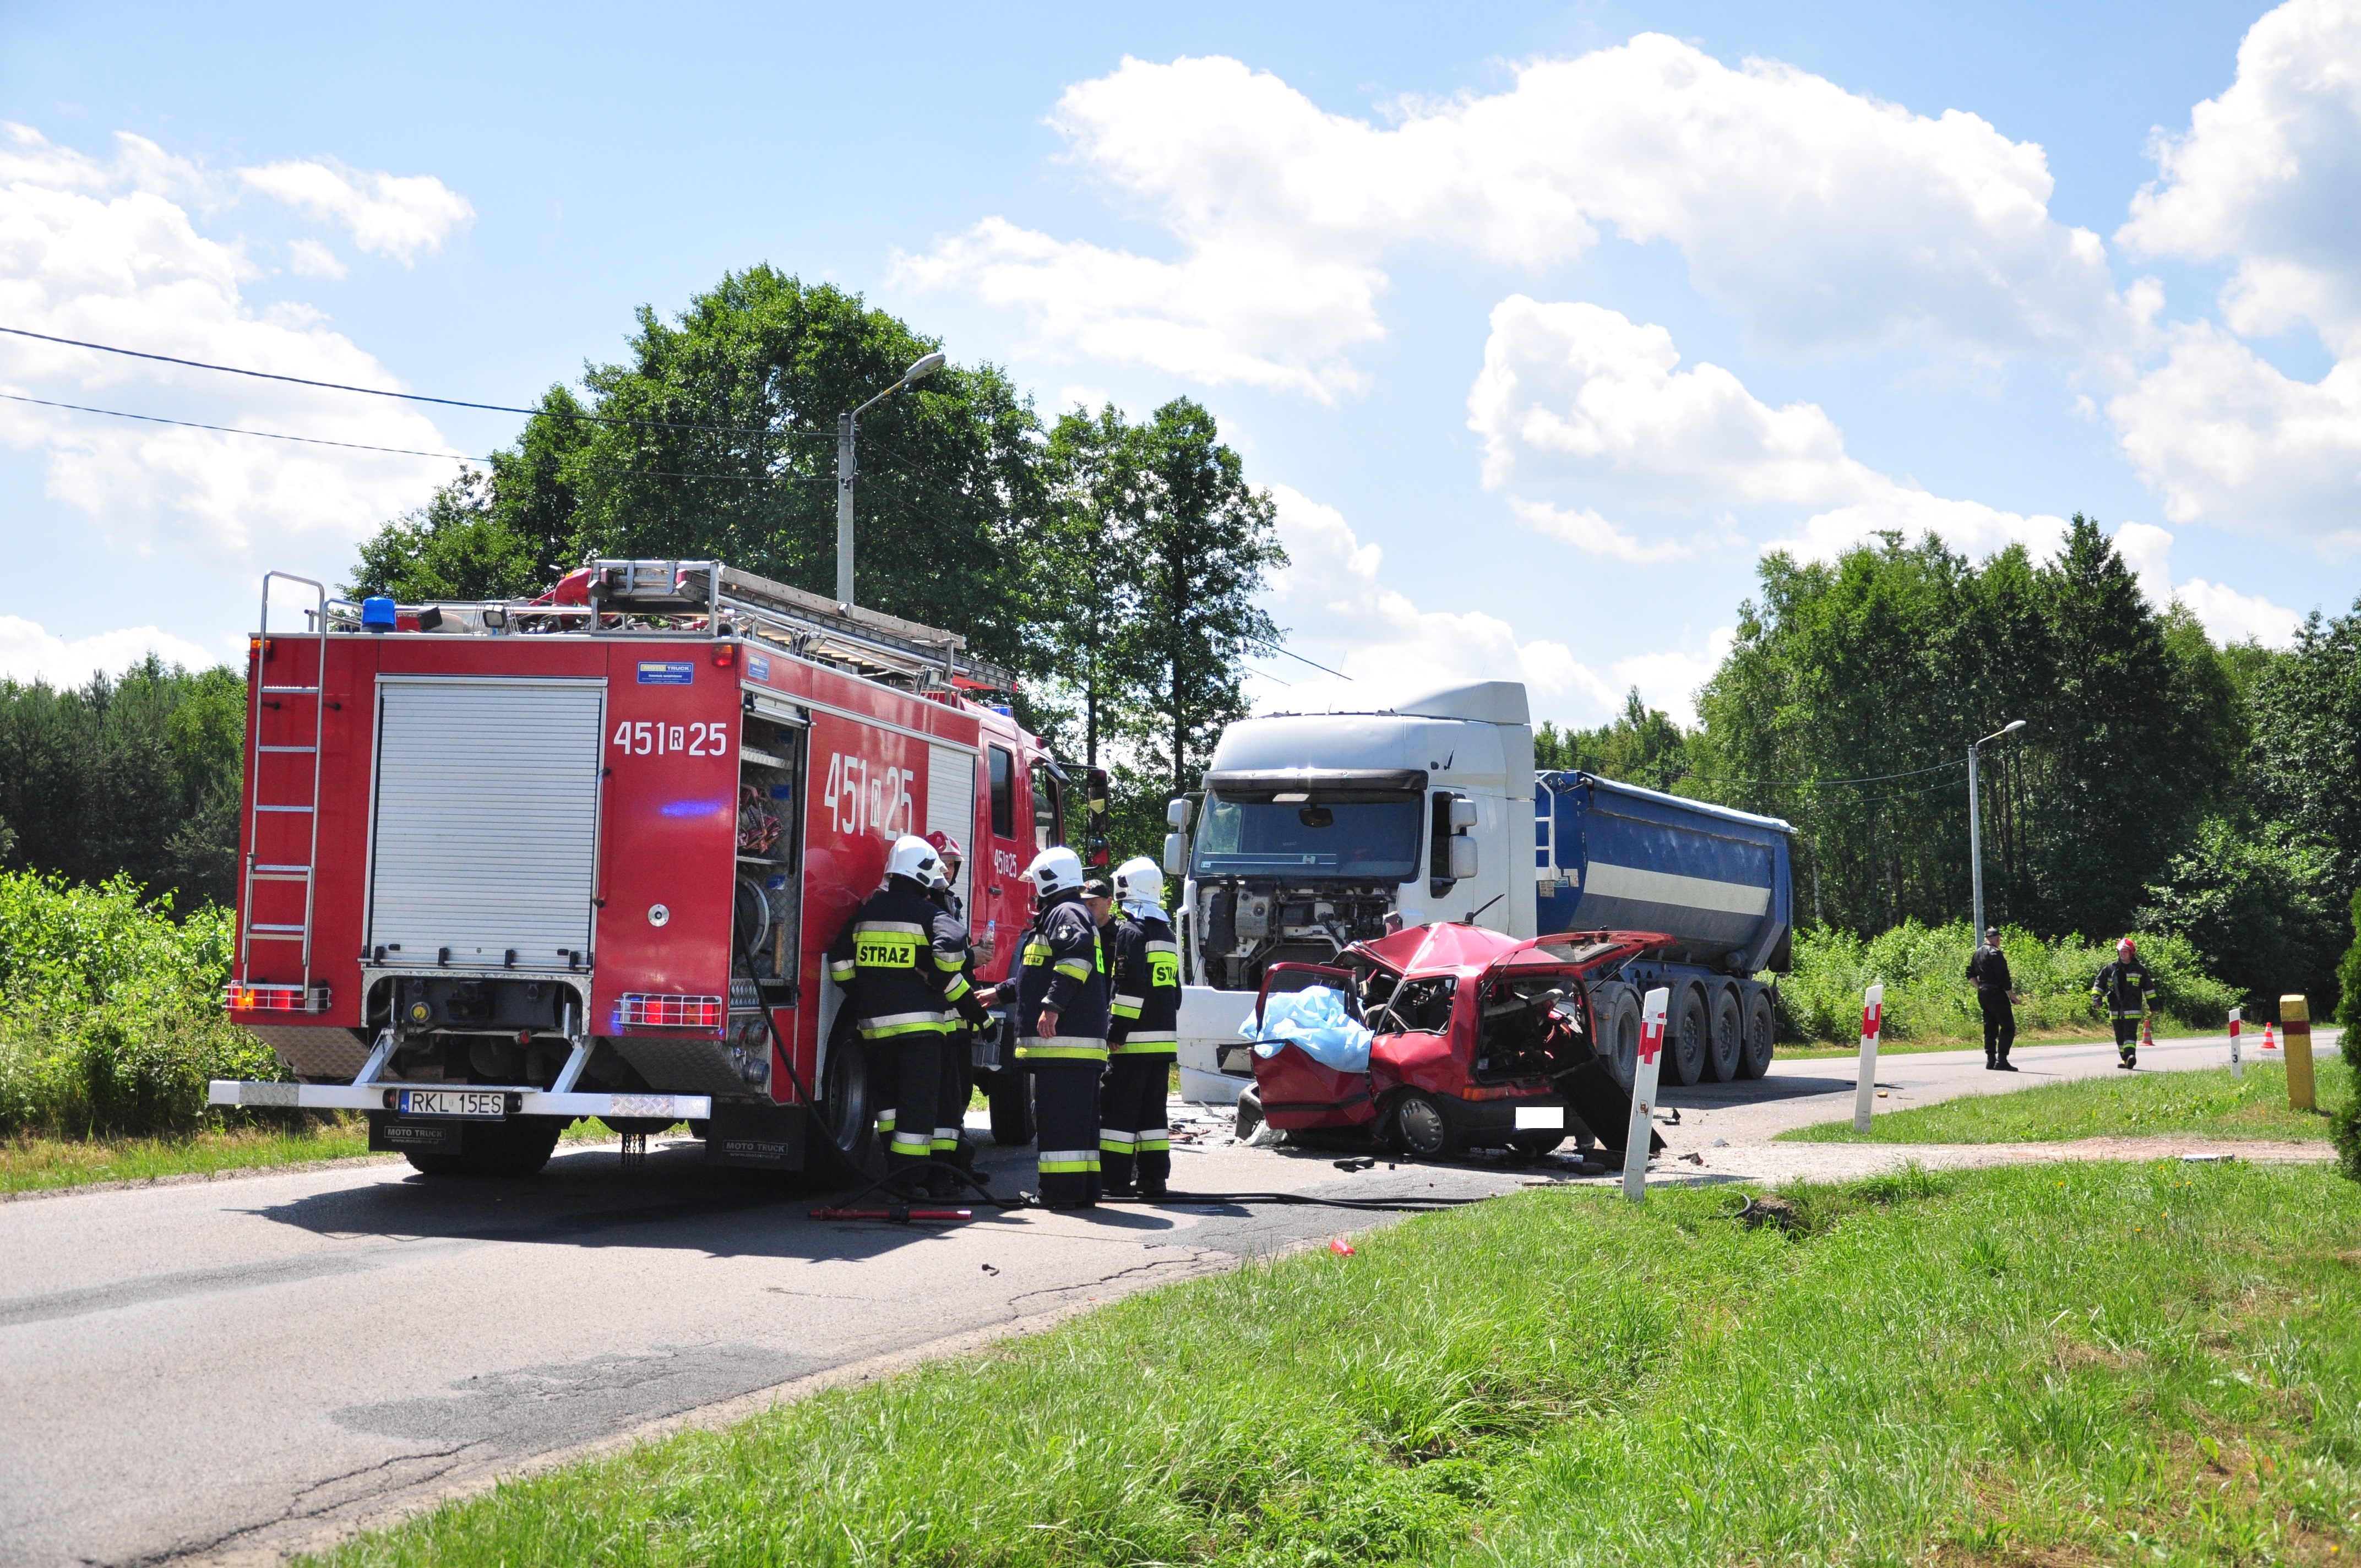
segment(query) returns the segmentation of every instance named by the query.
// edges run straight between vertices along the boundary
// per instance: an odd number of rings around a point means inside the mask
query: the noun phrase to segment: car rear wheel
[[[1710,1019],[1704,993],[1698,986],[1683,987],[1675,1001],[1664,1047],[1663,1078],[1676,1086],[1693,1085],[1700,1080],[1710,1047]]]
[[[1761,1079],[1765,1073],[1773,1058],[1775,1041],[1775,1022],[1770,992],[1765,987],[1752,987],[1743,1002],[1743,1045],[1740,1064],[1740,1077],[1748,1080]]]
[[[1731,1081],[1739,1077],[1743,1049],[1743,1017],[1736,986],[1725,983],[1712,992],[1709,1006],[1709,1042],[1705,1065],[1707,1080],[1717,1082]]]
[[[1396,1137],[1408,1155],[1421,1158],[1445,1158],[1458,1154],[1463,1143],[1445,1106],[1423,1091],[1411,1091],[1400,1096],[1391,1117]]]

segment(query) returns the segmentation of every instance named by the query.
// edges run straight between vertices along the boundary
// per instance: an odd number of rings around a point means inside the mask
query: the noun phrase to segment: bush
[[[2361,1069],[2361,1041],[2356,1041],[2355,1035],[2361,1032],[2361,888],[2356,888],[2351,903],[2353,942],[2338,965],[2339,1002],[2335,1019],[2347,1027],[2344,1047],[2348,1061]]]
[[[1884,983],[1883,1033],[1894,1038],[1982,1038],[1981,1014],[1963,973],[1975,940],[1967,921],[1932,927],[1912,920],[1871,938],[1827,928],[1796,932],[1794,971],[1779,981],[1783,1032],[1789,1039],[1849,1044],[1857,1040],[1863,992],[1872,981]],[[2017,927],[2004,929],[2003,947],[2022,1001],[2017,1007],[2018,1026],[2026,1030],[2097,1025],[2101,1018],[2089,995],[2090,983],[2112,956],[2109,945],[2070,936],[2047,941]],[[2157,981],[2158,1014],[2193,1027],[2221,1026],[2240,995],[2206,972],[2193,947],[2182,937],[2134,934]]]
[[[0,1133],[35,1130],[61,1135],[147,1134],[189,1130],[220,1115],[204,1106],[209,1078],[276,1079],[283,1076],[270,1051],[225,1016],[220,1004],[235,943],[232,914],[210,905],[176,922],[169,896],[143,902],[138,886],[120,876],[92,887],[34,872],[0,873]]]

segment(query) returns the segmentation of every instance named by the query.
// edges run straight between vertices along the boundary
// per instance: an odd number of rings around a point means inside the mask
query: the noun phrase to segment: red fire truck
[[[237,938],[228,1014],[270,1046],[295,1082],[214,1082],[214,1104],[364,1110],[374,1148],[399,1151],[429,1173],[517,1173],[540,1169],[566,1124],[592,1116],[629,1137],[687,1122],[717,1164],[792,1171],[813,1162],[815,1135],[864,1159],[873,1115],[864,1061],[822,956],[882,873],[894,838],[944,830],[968,850],[960,881],[986,982],[1005,976],[1032,906],[1022,867],[1041,846],[1089,842],[1104,776],[1060,765],[991,697],[1015,689],[1010,674],[969,655],[961,637],[818,597],[714,562],[597,560],[532,601],[355,605],[286,573],[265,576],[261,628],[251,640]],[[1005,1029],[975,1048],[998,1140],[1030,1139],[1030,1094],[1003,1056]],[[270,630],[273,587],[308,590],[304,630]]]

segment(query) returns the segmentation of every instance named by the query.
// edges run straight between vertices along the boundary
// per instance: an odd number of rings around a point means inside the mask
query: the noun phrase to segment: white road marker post
[[[2228,1024],[2230,1058],[2235,1079],[2243,1080],[2243,1066],[2241,1046],[2243,1007],[2235,1007],[2229,1012]]]
[[[1859,1076],[1853,1122],[1855,1132],[1865,1135],[1871,1130],[1876,1061],[1882,1025],[1883,982],[1870,985],[1865,993],[1860,1048]]]
[[[1661,1058],[1669,998],[1668,988],[1656,988],[1645,993],[1632,1091],[1632,1109],[1627,1137],[1623,1195],[1633,1201],[1642,1201],[1653,1132],[1653,1116],[1661,1072]]]

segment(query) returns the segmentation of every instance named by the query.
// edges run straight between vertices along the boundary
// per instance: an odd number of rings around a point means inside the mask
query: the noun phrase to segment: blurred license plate
[[[398,1092],[397,1111],[404,1115],[490,1119],[505,1119],[506,1095],[494,1091],[478,1091],[406,1090]]]

